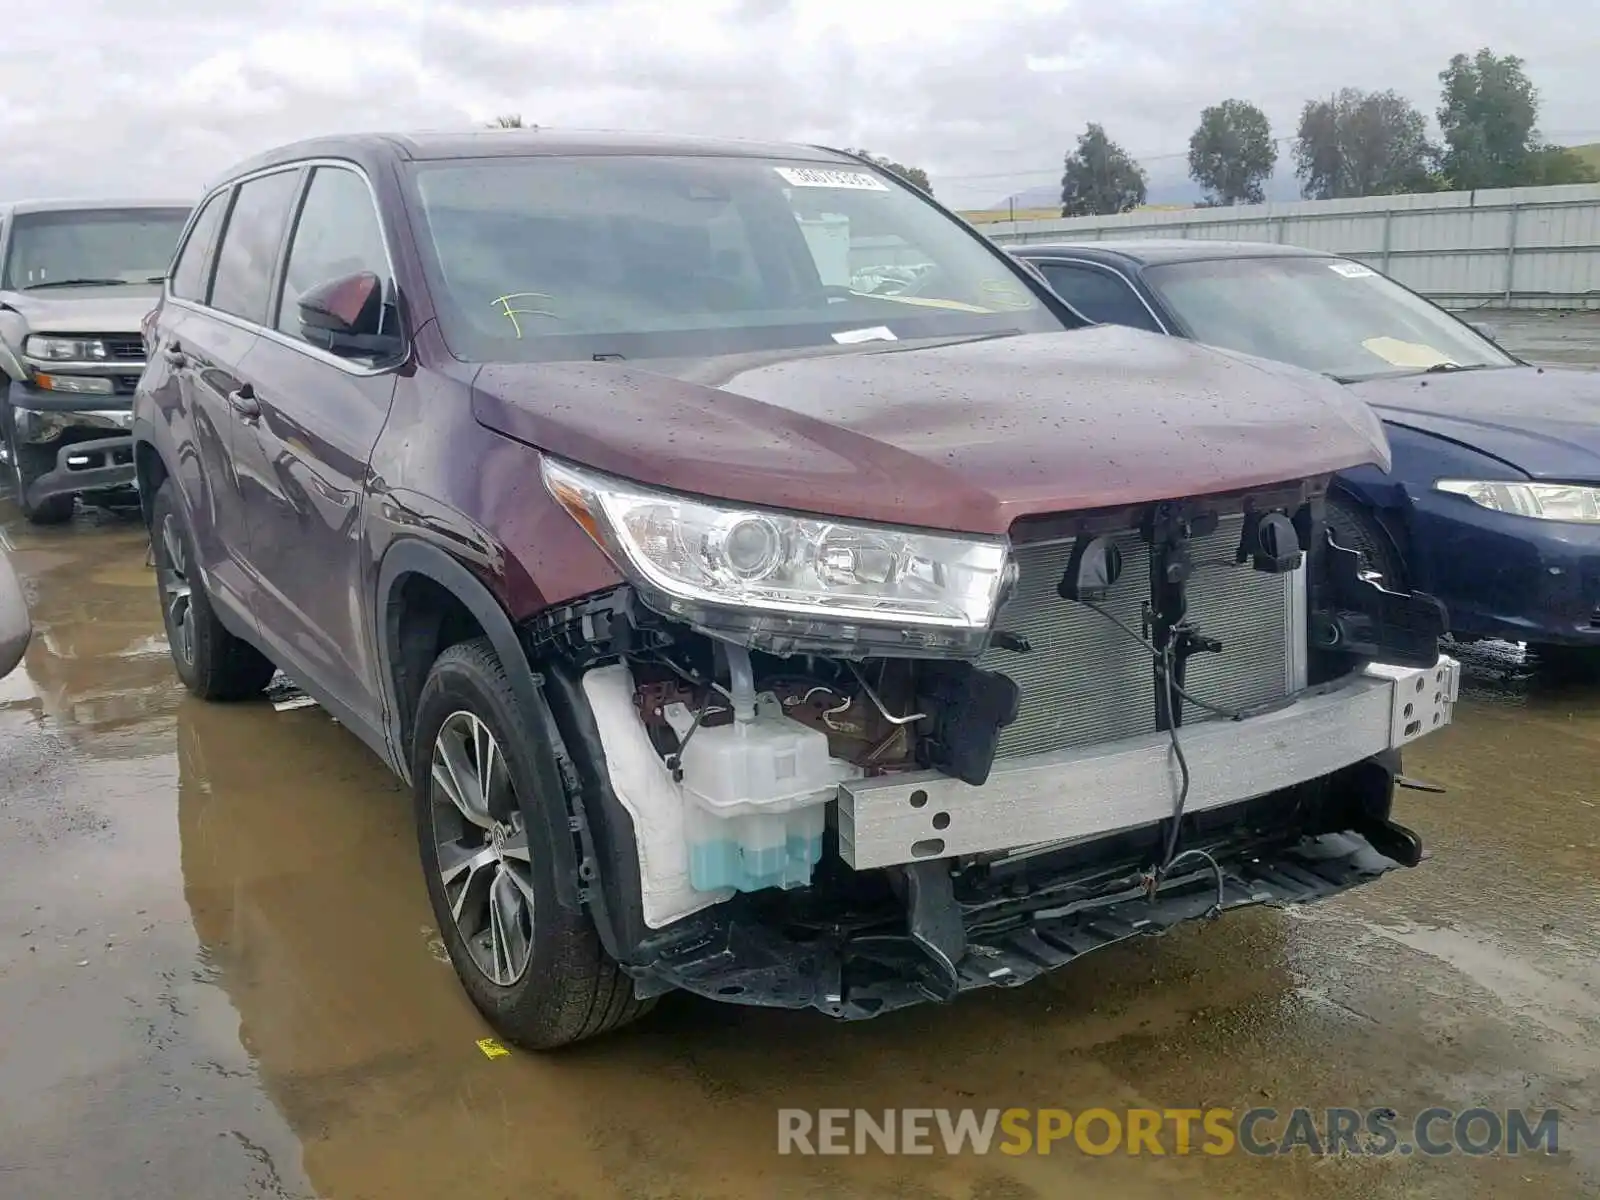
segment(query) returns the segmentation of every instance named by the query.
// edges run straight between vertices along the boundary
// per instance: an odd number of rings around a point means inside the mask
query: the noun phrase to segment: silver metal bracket
[[[944,999],[954,998],[960,989],[959,964],[966,957],[967,941],[959,906],[954,895],[948,860],[929,860],[904,865],[910,937],[932,960],[940,974]]]

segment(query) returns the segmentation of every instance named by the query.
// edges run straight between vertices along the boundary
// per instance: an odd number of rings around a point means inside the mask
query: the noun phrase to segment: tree
[[[1276,165],[1278,154],[1267,117],[1259,108],[1243,100],[1229,99],[1203,110],[1199,124],[1190,140],[1188,158],[1190,176],[1206,190],[1206,205],[1231,205],[1241,203],[1261,203],[1264,199],[1264,184]]]
[[[1293,153],[1305,198],[1328,199],[1432,190],[1435,185],[1433,167],[1439,152],[1428,141],[1425,117],[1407,100],[1392,90],[1372,93],[1346,88],[1326,100],[1307,101],[1303,107]]]
[[[528,129],[537,130],[539,126],[525,124],[520,113],[498,115],[485,125],[487,129]]]
[[[1143,204],[1147,194],[1146,172],[1117,144],[1109,139],[1101,125],[1090,122],[1078,139],[1076,150],[1065,157],[1061,186],[1063,217],[1115,214],[1128,211]]]
[[[867,159],[879,167],[899,177],[930,196],[934,193],[928,177],[923,168],[907,166],[884,156],[874,154],[864,149],[847,151]]]
[[[1547,144],[1540,147],[1529,156],[1522,183],[1531,186],[1588,183],[1600,182],[1600,170],[1566,147]]]
[[[1537,91],[1525,74],[1523,60],[1513,55],[1498,56],[1485,47],[1472,57],[1457,53],[1439,76],[1442,88],[1438,120],[1444,138],[1443,171],[1454,188],[1462,190],[1516,186],[1526,183],[1534,164],[1530,161],[1546,149],[1536,129],[1539,100]]]

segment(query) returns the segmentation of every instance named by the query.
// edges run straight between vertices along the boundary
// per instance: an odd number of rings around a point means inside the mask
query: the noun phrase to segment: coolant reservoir
[[[743,891],[807,885],[821,855],[827,803],[835,798],[837,783],[860,774],[855,766],[830,757],[827,736],[785,716],[775,697],[761,695],[752,720],[695,729],[683,750],[681,760],[690,879],[696,889],[709,890],[730,887]],[[664,714],[681,739],[689,734],[694,715],[680,703],[667,706]]]

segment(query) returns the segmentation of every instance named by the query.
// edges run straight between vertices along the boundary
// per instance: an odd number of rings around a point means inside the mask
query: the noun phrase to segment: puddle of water
[[[1571,1042],[1574,1049],[1587,1046],[1586,1056],[1600,1064],[1600,998],[1593,983],[1574,982],[1554,975],[1501,946],[1481,932],[1417,926],[1397,926],[1366,922],[1362,926],[1371,934],[1433,957],[1453,968],[1513,1012],[1525,1016]]]

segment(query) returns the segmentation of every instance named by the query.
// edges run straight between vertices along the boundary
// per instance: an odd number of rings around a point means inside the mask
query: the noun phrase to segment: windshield
[[[1469,327],[1370,268],[1350,260],[1309,257],[1261,257],[1174,263],[1147,268],[1143,276],[1195,340],[1264,358],[1278,360],[1348,381],[1451,367],[1476,368],[1514,365],[1514,360]]]
[[[420,164],[413,168],[438,319],[453,354],[474,361],[698,356],[795,347],[1063,329],[1004,257],[908,189],[862,166],[747,158],[596,156],[499,158]]]
[[[16,214],[13,219],[13,230],[2,283],[6,289],[22,290],[87,282],[111,285],[151,282],[165,274],[190,210],[183,208],[137,208],[68,210]]]

